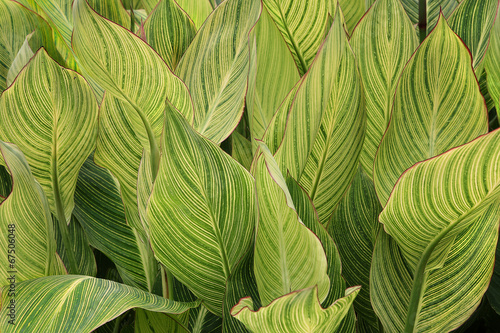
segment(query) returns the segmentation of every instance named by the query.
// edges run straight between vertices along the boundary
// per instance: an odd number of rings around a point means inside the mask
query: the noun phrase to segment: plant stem
[[[427,0],[419,0],[419,22],[418,24],[420,36],[420,43],[422,43],[425,38],[427,34]]]

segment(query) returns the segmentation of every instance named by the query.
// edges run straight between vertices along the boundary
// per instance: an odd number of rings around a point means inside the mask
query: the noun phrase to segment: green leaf
[[[139,308],[135,310],[136,315],[135,318],[135,332],[138,333],[189,333],[188,329],[186,328],[180,323],[171,316],[163,313],[147,311]]]
[[[108,170],[98,167],[89,157],[81,168],[77,183],[75,195],[75,208],[74,213],[85,232],[91,245],[100,251],[113,261],[124,283],[146,291],[152,291],[157,269],[157,265],[149,245],[142,242],[137,232],[127,224],[123,203],[120,196],[119,187],[116,181]]]
[[[461,0],[425,0],[426,12],[426,20],[425,24],[427,35],[434,28],[438,20],[441,10],[445,18],[448,18],[450,15],[459,4]],[[401,0],[401,2],[413,24],[416,25],[419,23],[419,4],[422,0]]]
[[[275,156],[283,173],[289,172],[309,194],[317,210],[321,223],[325,224],[347,189],[356,171],[364,137],[365,121],[364,99],[362,93],[361,80],[357,69],[355,57],[348,43],[341,19],[341,13],[339,9],[327,37],[310,70],[303,78],[289,109],[280,108],[264,137],[264,141],[270,144],[271,151],[276,152]],[[274,143],[279,143],[282,138],[279,148]],[[284,106],[289,103],[285,99]]]
[[[365,14],[365,13],[376,0],[339,0],[339,3],[345,18],[345,23],[347,27],[348,32],[352,33],[357,24],[360,20]],[[386,23],[383,19],[381,22]]]
[[[337,244],[342,260],[343,275],[347,285],[361,285],[362,289],[354,302],[354,307],[358,316],[358,320],[364,321],[369,327],[368,331],[378,332],[378,321],[370,302],[369,274],[375,242],[379,228],[378,217],[382,209],[378,200],[373,183],[360,167],[349,190],[337,209],[334,213],[328,226],[328,230]]]
[[[308,70],[323,41],[328,20],[328,15],[335,16],[337,4],[337,0],[328,1],[318,0],[303,1],[285,0],[264,0],[263,2],[273,20],[276,24],[287,44],[294,58],[301,75],[304,75]]]
[[[220,333],[222,330],[222,318],[219,317],[210,312],[202,305],[194,309],[190,310],[189,325],[191,333]]]
[[[138,307],[146,310],[174,314],[178,314],[198,305],[198,302],[185,303],[172,301],[140,290],[132,287],[107,280],[75,275],[45,277],[22,282],[16,285],[16,314],[15,325],[10,325],[7,320],[2,320],[0,327],[4,333],[21,331],[54,333],[59,332],[89,332],[118,316],[122,313],[132,308]],[[5,286],[2,290],[2,303],[7,305],[10,300]],[[3,318],[7,317],[8,307],[3,307],[0,313]]]
[[[212,13],[213,9],[209,1],[210,0],[176,0],[177,4],[186,12],[195,24],[196,29],[200,29],[200,28],[205,21],[208,16]]]
[[[232,309],[231,314],[243,322],[252,332],[336,332],[341,323],[343,318],[347,315],[352,303],[359,291],[359,287],[350,288],[346,290],[346,296],[338,300],[326,309],[321,308],[318,298],[318,290],[317,286],[293,292],[274,301],[270,305],[255,310],[252,300],[249,298],[242,299],[239,304]]]
[[[74,6],[75,27],[73,37],[73,47],[83,69],[107,91],[101,105],[99,125],[99,135],[95,157],[95,162],[111,171],[119,181],[129,225],[140,232],[142,239],[146,238],[137,210],[137,180],[140,161],[144,150],[150,153],[152,174],[156,174],[159,161],[159,140],[163,124],[163,114],[166,98],[188,119],[192,119],[192,106],[188,91],[182,81],[173,74],[159,56],[143,41],[131,32],[112,23],[95,13],[87,4],[85,0],[76,0]]]
[[[151,245],[156,256],[180,282],[184,283],[198,297],[202,299],[208,310],[218,315],[222,315],[222,302],[226,281],[232,268],[250,247],[254,232],[255,200],[253,178],[243,167],[214,144],[194,131],[176,110],[167,110],[162,144],[163,152],[159,170],[147,209],[147,217],[150,229]]]
[[[258,205],[258,223],[255,241],[255,252],[254,271],[261,301],[264,306],[268,305],[274,300],[293,291],[318,285],[319,302],[322,302],[327,297],[330,285],[330,281],[327,272],[327,259],[321,243],[315,234],[305,226],[298,215],[284,179],[274,158],[264,143],[259,142],[261,154],[257,160],[254,172]]]
[[[8,171],[5,167],[6,166],[0,166],[0,196],[4,199],[11,193],[12,187],[12,179]]]
[[[493,275],[491,279],[491,282],[488,288],[487,293],[488,300],[491,305],[491,307],[495,310],[497,314],[500,314],[500,245],[498,242],[497,244],[495,256],[495,261]]]
[[[195,112],[194,121],[194,128],[201,134],[213,142],[220,143],[230,135],[237,125],[243,113],[244,100],[247,88],[247,82],[249,62],[248,34],[258,20],[261,10],[260,1],[228,0],[220,5],[208,18],[199,31],[177,66],[176,73],[186,84],[192,95]]]
[[[233,132],[231,137],[232,141],[232,157],[248,170],[250,170],[251,163],[253,158],[252,149],[251,143],[247,139],[237,132]]]
[[[300,79],[298,71],[292,56],[277,27],[269,15],[267,9],[263,8],[261,16],[250,36],[250,62],[248,92],[246,100],[250,129],[252,138],[262,139],[266,129],[271,121],[272,117],[289,92]]]
[[[19,75],[14,84],[4,92],[0,101],[0,138],[5,141],[13,142],[23,151],[35,177],[40,183],[48,199],[51,211],[68,222],[74,206],[73,198],[79,169],[94,147],[97,134],[97,124],[98,106],[90,88],[82,77],[73,71],[62,68],[49,57],[45,51],[41,49]],[[59,209],[63,210],[64,214],[59,214]]]
[[[401,174],[414,164],[442,153],[454,147],[466,143],[487,132],[488,128],[487,110],[471,65],[471,55],[460,39],[449,27],[442,15],[437,26],[419,47],[402,72],[395,95],[392,113],[389,125],[378,150],[374,163],[374,179],[376,191],[381,203],[385,206],[390,193]]]
[[[365,140],[360,157],[361,163],[365,172],[369,177],[373,179],[373,165],[377,149],[389,122],[394,95],[399,77],[406,63],[410,58],[418,45],[418,40],[415,30],[398,0],[378,0],[370,9],[357,26],[352,35],[350,42],[356,55],[363,84],[366,106],[367,119]]]
[[[490,38],[490,31],[493,26],[497,12],[498,0],[484,0],[479,2],[474,0],[464,0],[448,19],[448,23],[453,31],[459,36],[469,49],[472,55],[474,69],[479,75],[482,70],[481,66],[484,59]]]
[[[500,131],[497,130],[470,143],[454,149],[434,158],[417,164],[405,172],[396,185],[387,204],[379,218],[390,238],[382,232],[377,242],[373,258],[371,295],[374,308],[387,331],[401,331],[404,326],[406,332],[446,332],[456,328],[465,322],[479,304],[488,286],[493,270],[495,247],[498,236],[498,222],[500,218],[500,171],[498,164],[500,157]]]
[[[500,111],[500,18],[497,18],[491,31],[490,42],[485,61],[485,69],[487,73],[487,80],[488,90],[495,105],[498,114]]]
[[[15,79],[19,73],[34,55],[34,54],[28,42],[31,37],[33,33],[27,35],[25,41],[19,50],[10,67],[7,74],[6,81],[6,87],[10,86]]]
[[[165,61],[171,70],[175,70],[179,61],[193,39],[196,33],[196,29],[189,17],[177,4],[174,0],[162,0],[148,17],[144,25],[146,40],[151,47],[156,50]]]
[[[8,278],[15,270],[15,283],[53,274],[65,274],[58,269],[56,249],[56,244],[50,211],[47,199],[39,184],[32,175],[27,161],[23,154],[14,144],[0,142],[0,149],[2,156],[12,175],[12,191],[0,206],[0,227],[1,233],[0,244],[5,252],[1,261],[0,277],[2,286],[10,284]]]
[[[123,6],[121,0],[87,0],[90,6],[100,15],[117,24],[130,30],[131,26],[131,20],[130,16],[127,11]]]

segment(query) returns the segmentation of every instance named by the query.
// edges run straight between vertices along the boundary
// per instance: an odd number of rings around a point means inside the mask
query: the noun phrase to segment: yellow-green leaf
[[[214,144],[194,131],[176,110],[167,110],[162,145],[163,151],[159,170],[147,208],[147,217],[150,229],[151,245],[156,256],[178,280],[185,284],[194,294],[202,299],[207,309],[218,315],[222,315],[222,303],[226,281],[232,268],[250,247],[254,232],[255,216],[255,198],[253,178],[243,167]]]
[[[400,74],[418,45],[418,40],[415,30],[398,0],[377,0],[357,26],[352,35],[350,42],[356,55],[359,66],[359,71],[362,78],[365,98],[367,119],[365,139],[360,158],[361,163],[366,174],[371,178],[373,177],[373,164],[377,149],[389,122],[394,95]]]
[[[458,0],[425,0],[426,16],[426,21],[424,22],[427,35],[434,28],[438,20],[441,11],[446,18],[448,18],[455,8],[459,5],[460,1]],[[405,9],[410,19],[415,26],[419,23],[419,5],[422,0],[400,0]]]
[[[487,132],[488,128],[487,110],[471,65],[472,60],[469,52],[458,36],[450,29],[442,15],[437,26],[419,47],[402,72],[395,95],[391,118],[388,128],[380,144],[374,163],[374,181],[379,199],[384,207],[396,182],[402,173],[414,164],[442,153],[452,148],[468,142]]]
[[[346,25],[349,33],[352,33],[357,24],[366,12],[375,1],[376,0],[339,0],[340,6],[344,15]],[[389,22],[382,19],[381,18],[381,22],[385,23]]]
[[[201,134],[213,142],[219,143],[228,137],[238,124],[243,112],[244,100],[247,88],[249,61],[248,34],[257,21],[261,11],[261,5],[259,1],[234,0],[227,0],[220,5],[208,18],[199,31],[177,66],[176,73],[185,82],[191,93],[195,110],[194,121],[194,128]]]
[[[485,68],[487,75],[487,82],[488,90],[495,105],[497,112],[497,114],[500,113],[500,19],[498,16],[491,31],[490,42],[487,53],[485,63]]]
[[[195,25],[196,29],[201,29],[200,28],[205,21],[208,16],[212,13],[213,9],[209,1],[210,0],[176,0],[177,4],[186,12],[193,21]]]

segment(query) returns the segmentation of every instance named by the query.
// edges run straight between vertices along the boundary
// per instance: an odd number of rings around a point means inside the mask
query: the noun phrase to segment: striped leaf
[[[148,17],[144,25],[146,40],[151,47],[156,50],[162,58],[166,62],[170,69],[175,70],[179,61],[195,36],[196,30],[194,24],[189,17],[177,4],[174,0],[161,0]]]
[[[406,171],[396,185],[387,204],[379,218],[389,236],[382,232],[376,244],[372,269],[372,303],[386,330],[410,332],[446,332],[456,328],[465,322],[479,304],[488,286],[493,270],[495,247],[498,236],[498,222],[500,218],[500,170],[498,166],[500,159],[500,131],[497,130],[470,143],[451,150],[439,156],[418,164]]]
[[[146,291],[152,291],[157,269],[157,265],[149,246],[141,241],[137,232],[127,224],[123,203],[120,196],[119,187],[116,181],[108,170],[98,167],[89,157],[82,167],[80,171],[75,194],[75,209],[74,213],[85,231],[91,245],[103,253],[114,262],[124,283]]]
[[[495,105],[498,114],[499,113],[500,107],[500,18],[497,18],[491,31],[490,43],[488,49],[485,62],[485,68],[487,75],[487,84],[489,93]]]
[[[194,128],[201,134],[213,142],[220,143],[230,135],[237,125],[243,113],[244,99],[246,93],[249,62],[248,34],[257,21],[260,14],[261,8],[259,1],[227,0],[219,6],[209,17],[200,29],[176,68],[176,74],[185,82],[191,93],[195,110],[194,121]]]
[[[250,247],[253,236],[255,209],[255,196],[252,176],[244,168],[217,146],[194,131],[178,112],[171,110],[165,114],[165,124],[162,142],[163,152],[159,170],[147,209],[147,217],[150,229],[151,243],[155,255],[179,281],[185,284],[198,297],[202,299],[208,310],[220,316],[222,315],[222,303],[226,282],[231,270],[237,262]]]
[[[29,44],[29,41],[33,33],[27,35],[25,40],[12,62],[12,63],[7,73],[6,80],[6,87],[10,86],[19,73],[34,55],[34,54]]]
[[[213,10],[209,0],[176,0],[177,4],[186,12],[195,24],[196,29],[199,29]]]
[[[0,277],[3,285],[10,284],[7,278],[14,274],[16,283],[53,274],[64,274],[63,269],[59,269],[54,233],[48,201],[39,184],[32,175],[27,160],[19,149],[13,144],[0,142],[0,152],[12,175],[13,186],[12,191],[0,206],[0,227],[1,233],[0,244],[5,252],[1,261]]]
[[[493,26],[497,12],[498,4],[498,0],[484,0],[479,2],[474,0],[464,0],[448,19],[448,23],[455,33],[459,36],[469,49],[472,55],[474,70],[478,73],[482,73],[482,64],[487,50],[490,37],[490,31]]]
[[[150,153],[151,159],[152,174],[156,174],[159,161],[159,140],[163,124],[163,114],[166,98],[189,119],[192,119],[192,107],[188,91],[185,86],[168,68],[159,56],[144,42],[131,32],[112,23],[95,13],[84,0],[76,0],[74,6],[75,26],[73,36],[73,47],[83,69],[105,89],[106,94],[100,108],[99,135],[95,157],[95,162],[111,171],[119,181],[128,223],[141,233],[141,237],[146,237],[137,213],[137,177],[143,149]]]
[[[350,307],[359,291],[359,287],[347,288],[345,297],[338,300],[328,308],[323,309],[318,301],[318,290],[316,286],[302,290],[293,292],[277,299],[267,306],[259,309],[255,309],[251,298],[242,299],[231,311],[232,315],[244,323],[247,328],[254,332],[336,332],[342,321],[349,311]]]
[[[322,0],[297,1],[289,0],[264,0],[263,2],[273,20],[276,24],[287,44],[293,56],[299,70],[300,75],[304,75],[308,70],[323,41],[325,34],[325,26],[327,26],[328,16],[335,16],[337,4],[337,0],[326,1]]]
[[[10,325],[7,320],[2,320],[0,327],[3,332],[45,332],[49,333],[66,332],[90,332],[128,310],[136,307],[151,311],[173,314],[178,314],[198,305],[198,302],[185,303],[172,301],[140,290],[132,287],[107,280],[93,278],[87,276],[67,275],[65,276],[50,276],[22,282],[16,285],[16,314],[15,325]],[[2,304],[9,304],[9,297],[4,286],[2,290]],[[7,317],[8,308],[3,307],[0,313],[3,318]]]
[[[438,20],[441,10],[445,18],[448,18],[453,11],[459,4],[461,0],[425,0],[426,16],[425,26],[427,35],[434,28]],[[419,23],[419,6],[420,0],[401,0],[401,2],[413,24],[416,25]]]
[[[354,302],[354,307],[358,317],[358,322],[362,321],[367,327],[365,332],[378,332],[377,318],[372,308],[370,301],[369,276],[373,250],[379,227],[378,216],[382,210],[377,197],[373,183],[360,167],[353,181],[349,190],[332,217],[328,225],[328,230],[338,247],[342,261],[342,270],[347,285],[361,285],[362,289]]]
[[[4,92],[0,101],[0,136],[2,140],[15,143],[23,152],[30,165],[33,174],[40,183],[47,196],[52,212],[68,223],[74,206],[73,196],[79,169],[95,146],[98,106],[90,88],[82,77],[75,72],[62,68],[49,57],[45,51],[41,49],[19,75],[14,84]]]
[[[398,0],[377,0],[360,22],[354,31],[350,41],[359,64],[359,71],[362,78],[366,104],[367,119],[365,140],[360,158],[364,171],[369,177],[373,179],[373,163],[377,149],[389,122],[393,99],[399,77],[406,63],[410,58],[418,45],[418,39],[412,24]]]
[[[500,315],[500,244],[497,243],[495,258],[494,270],[493,275],[491,279],[491,282],[488,288],[487,293],[488,300],[492,308]]]
[[[275,155],[283,173],[288,172],[304,188],[311,198],[317,210],[321,223],[326,223],[334,209],[343,196],[356,172],[359,156],[364,138],[365,120],[364,100],[361,87],[361,82],[354,55],[349,45],[341,20],[341,14],[339,10],[329,33],[310,70],[303,78],[289,110],[280,108],[270,127],[276,127],[266,133],[265,142],[279,142],[275,137],[283,133],[285,134]],[[285,111],[285,115],[279,114]],[[287,104],[286,99],[283,105]]]
[[[140,308],[135,309],[136,314],[134,323],[135,327],[135,332],[140,333],[189,333],[188,329],[180,323],[172,316],[159,312],[146,311]]]
[[[189,327],[191,333],[220,333],[222,330],[222,318],[219,317],[210,312],[202,305],[194,309],[191,309],[189,313]]]
[[[269,14],[266,8],[263,8],[261,16],[259,20],[251,34],[250,41],[250,63],[248,89],[246,103],[248,114],[250,131],[252,138],[262,139],[266,129],[271,121],[274,114],[289,92],[300,79],[299,73],[292,56],[278,29]],[[258,146],[255,143],[254,150]]]
[[[349,33],[352,33],[357,24],[360,20],[365,14],[365,13],[376,0],[339,0],[340,6],[344,15],[345,21],[346,26]]]
[[[274,158],[264,143],[259,142],[260,156],[257,160],[254,171],[258,204],[258,224],[255,241],[255,253],[254,270],[261,302],[265,307],[274,300],[293,291],[318,285],[319,302],[324,301],[328,294],[330,282],[327,272],[327,259],[321,243],[315,234],[304,225],[297,212],[285,181]]]
[[[237,132],[233,132],[231,137],[232,149],[232,154],[231,152],[232,157],[248,170],[250,170],[251,165],[253,156],[252,153],[252,147],[251,143],[247,139]]]
[[[131,18],[128,12],[123,6],[121,0],[87,0],[90,6],[100,15],[117,24],[130,30],[131,30]]]
[[[414,164],[442,153],[452,148],[470,141],[488,130],[487,110],[471,65],[471,55],[459,37],[454,34],[442,16],[433,31],[419,47],[402,72],[395,95],[392,113],[388,128],[380,144],[374,163],[374,179],[376,191],[381,203],[385,206],[390,193],[401,174]]]

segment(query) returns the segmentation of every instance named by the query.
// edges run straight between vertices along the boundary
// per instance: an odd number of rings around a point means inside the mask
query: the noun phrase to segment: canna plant
[[[495,332],[500,313],[500,269],[498,239],[500,215],[500,31],[497,0],[89,0],[0,0],[0,252],[0,332],[272,332]]]

